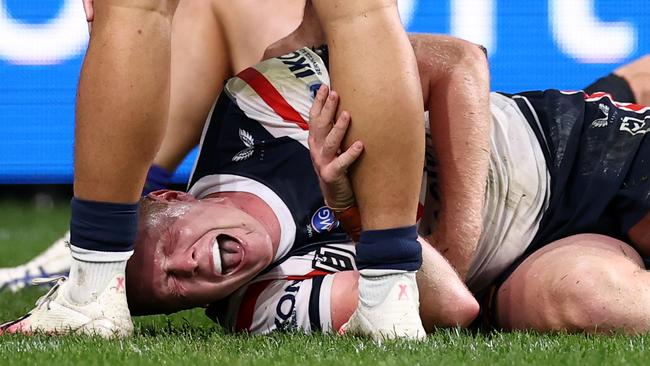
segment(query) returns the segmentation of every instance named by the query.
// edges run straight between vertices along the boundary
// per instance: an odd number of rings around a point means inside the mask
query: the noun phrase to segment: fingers
[[[320,118],[322,123],[328,124],[334,121],[338,105],[339,100],[338,95],[335,91],[330,91],[330,92],[320,113]]]
[[[317,93],[310,111],[309,146],[310,152],[317,174],[328,183],[339,180],[346,175],[347,169],[356,161],[363,151],[363,145],[359,140],[339,155],[341,147],[351,122],[350,114],[346,111],[342,111],[336,122],[332,123],[336,115],[339,99],[339,95],[323,84]]]
[[[310,128],[321,128],[326,127],[334,120],[339,100],[338,94],[334,91],[330,91],[326,85],[322,85],[317,93],[311,108],[310,111]]]
[[[322,84],[318,91],[316,95],[309,114],[310,119],[310,123],[315,122],[319,117],[322,109],[329,94],[329,88],[326,84]]]
[[[364,147],[361,141],[356,141],[346,150],[340,155],[336,158],[337,162],[336,166],[339,170],[339,173],[342,174],[346,173],[348,169],[361,155]]]
[[[313,103],[310,113],[309,141],[310,149],[319,151],[319,154],[323,154],[321,150],[327,146],[326,150],[328,153],[321,156],[317,159],[319,162],[321,157],[328,161],[334,158],[342,140],[341,138],[337,141],[328,141],[328,136],[333,127],[332,124],[338,104],[339,98],[337,93],[329,89],[326,85],[322,85],[319,89]],[[347,118],[346,122],[349,123],[349,114],[343,118]],[[342,128],[347,130],[347,124]],[[346,133],[343,130],[343,135]]]
[[[355,141],[350,147],[335,158],[317,170],[317,174],[321,182],[326,186],[337,186],[340,188],[349,185],[347,174],[348,174],[348,170],[358,159],[362,155],[364,148],[363,144],[359,141]],[[340,190],[331,188],[327,190],[335,192]]]
[[[323,147],[323,156],[326,160],[330,160],[335,157],[337,153],[340,149],[343,141],[347,132],[350,122],[350,116],[347,111],[342,112],[337,121],[326,136],[325,141]]]

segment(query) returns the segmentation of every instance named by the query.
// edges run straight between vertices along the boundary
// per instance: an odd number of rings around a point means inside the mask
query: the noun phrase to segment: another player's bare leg
[[[650,273],[646,271],[641,257],[631,246],[614,238],[593,234],[581,234],[559,240],[537,251],[521,264],[500,288],[497,300],[498,326],[508,329],[533,329],[543,331],[582,331],[592,333],[624,332],[632,334],[650,332]]]
[[[214,0],[203,0],[199,1],[181,1],[175,13],[172,24],[171,79],[169,116],[165,136],[148,175],[143,194],[169,186],[172,175],[190,151],[198,145],[206,119],[227,78],[259,61],[266,46],[294,29],[300,21],[305,0],[282,0],[264,1],[248,0],[231,3]],[[254,26],[234,26],[244,17]],[[268,12],[282,8],[282,12],[272,14]]]
[[[223,81],[230,75],[228,53],[222,27],[218,21],[211,1],[183,1],[178,6],[172,22],[171,50],[171,81],[169,114],[165,136],[154,160],[154,164],[149,172],[145,193],[158,189],[166,188],[173,173],[188,153],[198,144],[205,121],[212,105],[220,93]]]
[[[138,202],[146,174],[164,133],[169,96],[170,34],[172,16],[177,0],[95,0],[93,29],[78,88],[76,129],[75,134],[75,181],[71,223],[71,246],[73,261],[69,281],[60,281],[58,291],[50,292],[24,320],[5,327],[5,331],[30,331],[95,333],[106,336],[124,336],[133,332],[124,289],[124,271],[127,260],[132,253],[136,231]]]
[[[396,0],[313,0],[316,10],[325,31],[330,51],[332,86],[341,96],[341,110],[350,111],[353,121],[347,142],[362,140],[366,151],[351,174],[364,230],[357,248],[357,260],[361,269],[359,288],[360,301],[356,311],[344,329],[349,332],[366,334],[378,339],[389,337],[421,338],[425,334],[418,313],[418,295],[414,272],[421,266],[421,248],[417,240],[415,222],[424,155],[423,103],[417,66],[413,51],[399,18]]]

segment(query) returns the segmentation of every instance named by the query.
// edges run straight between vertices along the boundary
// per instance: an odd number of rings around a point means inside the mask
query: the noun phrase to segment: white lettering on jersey
[[[295,281],[290,281],[284,290],[284,295],[281,296],[277,303],[275,310],[275,325],[276,329],[281,329],[286,330],[298,328],[296,316],[296,296],[299,290],[303,280],[293,280]]]
[[[650,116],[642,120],[636,118],[630,117],[625,117],[622,122],[620,127],[620,131],[628,132],[632,135],[645,134],[650,131],[650,127],[646,127],[647,123],[646,122],[650,117]]]

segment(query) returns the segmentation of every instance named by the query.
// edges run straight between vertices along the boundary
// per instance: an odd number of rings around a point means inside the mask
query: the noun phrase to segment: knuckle
[[[325,141],[324,148],[330,151],[333,150],[338,149],[338,144],[331,140],[332,139],[328,139]]]
[[[334,127],[333,129],[339,134],[344,134],[347,130],[347,126],[344,125],[340,123],[337,123]]]

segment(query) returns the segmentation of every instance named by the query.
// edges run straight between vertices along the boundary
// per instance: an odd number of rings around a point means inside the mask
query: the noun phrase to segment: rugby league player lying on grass
[[[232,89],[223,95],[213,111],[214,120],[206,130],[201,156],[194,175],[193,193],[202,198],[209,196],[216,200],[227,198],[228,205],[214,205],[210,199],[199,203],[198,210],[206,208],[210,216],[217,214],[214,209],[226,211],[218,215],[226,221],[214,220],[202,224],[212,227],[212,238],[204,237],[194,249],[203,248],[207,251],[197,257],[222,263],[219,273],[228,272],[229,276],[223,277],[216,273],[213,266],[196,266],[190,274],[157,261],[143,272],[150,274],[152,267],[170,275],[165,281],[168,296],[184,291],[192,291],[171,298],[172,302],[154,301],[155,308],[143,307],[149,311],[178,311],[180,301],[184,307],[201,306],[233,292],[250,281],[270,264],[289,263],[289,258],[299,257],[325,244],[352,244],[349,238],[325,216],[333,214],[325,206],[308,152],[306,122],[313,94],[321,84],[329,84],[329,78],[325,63],[315,52],[305,49],[293,55],[269,60],[258,69],[247,69],[248,75],[258,73],[250,84],[267,81],[260,93],[254,92],[247,97],[235,93],[251,91],[242,78],[233,79]],[[153,240],[162,235],[165,239],[172,225],[167,225],[170,219],[161,220],[165,215],[155,214],[143,218],[140,236],[142,240]],[[288,122],[278,118],[276,111],[260,97],[279,94],[286,103],[298,110],[296,119]],[[303,268],[295,268],[295,276],[312,276],[346,268],[356,268],[353,261],[347,260],[327,266],[320,272],[309,271],[302,273]],[[203,235],[207,230],[183,226],[182,230],[174,234],[174,240],[181,240],[180,234]],[[163,213],[180,216],[175,222],[184,223],[186,203],[180,202],[181,208]],[[413,292],[407,288],[398,288],[395,299],[407,301]],[[29,329],[29,316],[22,321],[13,325],[10,330]],[[321,287],[326,293],[330,289],[334,276],[327,276]],[[183,286],[182,290],[174,284],[189,278],[194,286]],[[134,298],[133,312],[143,311]],[[205,274],[208,280],[202,281],[191,274]],[[174,194],[166,194],[160,198],[174,200]],[[242,109],[254,114],[257,119],[250,118]],[[229,99],[228,94],[243,104],[239,105]],[[276,284],[272,289],[279,293],[281,289]],[[149,222],[163,224],[152,228]],[[227,229],[214,231],[214,225]],[[484,58],[480,50],[475,49],[476,54]],[[286,273],[279,278],[285,284]],[[321,305],[329,307],[329,301],[323,301]],[[131,268],[144,268],[136,263]],[[257,110],[249,110],[251,102]],[[205,256],[214,250],[216,255]],[[482,85],[487,89],[487,78]],[[239,229],[232,229],[237,225],[244,226]],[[158,254],[169,253],[159,249]],[[143,215],[147,214],[148,208],[144,208]],[[344,251],[350,258],[350,250]],[[161,296],[150,296],[155,300]],[[433,45],[425,42],[426,47]]]
[[[483,224],[477,252],[465,280],[476,295],[490,294],[497,326],[508,328],[556,329],[640,332],[649,329],[645,293],[648,283],[640,255],[648,244],[648,179],[646,125],[647,109],[634,105],[622,105],[601,94],[587,98],[581,93],[564,93],[553,90],[509,96],[491,94],[492,127],[489,172],[481,217]],[[270,119],[274,113],[258,92],[239,77],[231,80],[215,109],[206,132],[190,192],[203,200],[178,192],[157,192],[146,199],[141,218],[140,247],[129,265],[129,299],[133,313],[170,312],[211,303],[207,313],[231,328],[262,332],[293,326],[307,331],[339,329],[356,307],[353,248],[325,208],[305,209],[317,181],[303,161],[307,151],[292,133],[270,137],[262,130],[279,126]],[[333,93],[323,107],[326,89],[322,89],[312,112],[310,147],[328,204],[349,203],[350,191],[342,174],[360,153],[358,142],[338,157],[334,154],[350,118],[344,112],[330,132],[337,97]],[[449,265],[425,244],[424,263],[419,279],[424,326],[466,324],[476,316],[478,306]],[[324,58],[326,51],[302,51],[265,62],[254,68],[291,104],[304,110],[316,85],[327,84]],[[445,50],[474,66],[485,62],[475,47],[464,42],[442,37],[414,37],[416,53]],[[445,221],[437,222],[432,212],[438,204],[434,187],[428,189],[421,229],[436,246],[437,233]],[[605,88],[641,95],[637,82],[645,76],[636,74],[628,79],[632,89],[618,79],[604,80]],[[292,232],[308,237],[325,239],[302,246],[286,246],[281,233]],[[427,164],[429,178],[445,177],[445,165]],[[304,78],[295,77],[287,65],[302,58]],[[453,106],[441,98],[427,98],[430,107]],[[247,173],[231,174],[226,170],[248,162]],[[455,63],[451,55],[445,71],[453,75]],[[420,69],[423,82],[431,81],[424,66]],[[289,212],[275,204],[279,195]],[[492,286],[501,284],[498,275],[506,279],[497,293]],[[588,196],[596,181],[599,195]],[[27,326],[29,318],[8,328]],[[217,174],[201,172],[216,168]],[[275,172],[263,178],[257,174]]]

